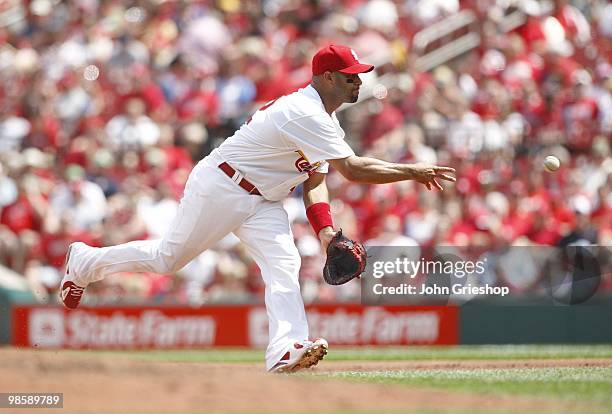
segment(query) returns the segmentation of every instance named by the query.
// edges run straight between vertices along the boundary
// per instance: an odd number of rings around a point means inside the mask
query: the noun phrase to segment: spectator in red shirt
[[[65,256],[69,246],[73,241],[78,240],[95,245],[99,245],[91,233],[74,227],[71,223],[70,219],[66,217],[48,217],[41,239],[41,243],[43,255],[45,262],[57,268],[63,266]]]
[[[559,105],[560,120],[565,132],[566,143],[569,148],[575,150],[586,151],[590,149],[594,138],[599,129],[599,108],[595,99],[587,95],[587,91],[591,82],[590,76],[585,70],[573,72],[573,86],[566,97]]]

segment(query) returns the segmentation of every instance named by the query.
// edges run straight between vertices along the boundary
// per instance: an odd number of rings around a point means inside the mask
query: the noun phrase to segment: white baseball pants
[[[308,327],[298,279],[301,260],[295,245],[287,214],[280,202],[267,201],[262,196],[250,195],[217,167],[219,160],[208,157],[198,163],[190,175],[175,218],[167,234],[160,240],[135,241],[111,247],[79,249],[75,251],[71,263],[76,283],[86,284],[104,279],[108,275],[119,272],[135,272],[174,273],[232,231],[244,244],[260,268],[265,284],[265,300],[269,322],[269,343],[266,353],[266,365],[268,369],[275,365],[289,348],[297,341],[308,339]]]

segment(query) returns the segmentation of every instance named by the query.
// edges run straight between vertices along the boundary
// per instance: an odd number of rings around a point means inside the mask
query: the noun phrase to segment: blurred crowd
[[[612,244],[612,5],[604,0],[538,2],[534,0],[310,0],[223,0],[211,1],[117,0],[4,0],[0,7],[0,263],[26,277],[41,300],[54,301],[68,244],[78,239],[96,247],[161,236],[175,215],[183,186],[193,165],[235,131],[259,105],[309,83],[311,57],[318,48],[330,42],[351,45],[364,61],[377,64],[377,70],[364,79],[364,87],[379,91],[338,114],[357,153],[397,162],[425,162],[456,167],[458,181],[441,192],[431,192],[411,182],[373,186],[348,183],[334,171],[328,178],[335,224],[352,237],[373,245],[416,245],[426,248],[442,244],[498,250],[514,245]],[[162,303],[242,302],[263,300],[263,287],[258,268],[231,235],[175,275],[119,274],[88,288],[88,301],[101,303],[144,299]],[[469,28],[482,39],[476,48],[429,71],[420,70],[412,41],[416,33],[464,10],[472,10],[478,23]],[[359,285],[353,282],[340,288],[325,286],[321,274],[324,257],[306,219],[299,189],[285,203],[302,258],[301,281],[305,301],[359,300]],[[542,161],[547,154],[560,158],[562,167],[556,174],[543,170]],[[510,29],[503,19],[515,10],[522,20]],[[520,291],[525,284],[499,278]],[[395,80],[386,87],[376,81],[382,78]]]

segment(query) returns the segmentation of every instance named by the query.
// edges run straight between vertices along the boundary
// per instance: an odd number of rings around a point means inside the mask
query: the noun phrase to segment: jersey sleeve
[[[280,129],[286,139],[293,143],[306,157],[311,164],[331,159],[342,159],[355,154],[351,148],[344,140],[344,131],[328,115],[310,115],[291,120],[282,125]]]
[[[326,162],[322,162],[321,166],[316,169],[316,172],[320,173],[324,173],[324,174],[328,173],[329,169],[329,164]]]

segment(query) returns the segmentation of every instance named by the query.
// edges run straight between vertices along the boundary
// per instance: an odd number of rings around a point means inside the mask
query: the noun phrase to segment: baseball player
[[[349,180],[367,183],[387,183],[405,180],[415,180],[430,188],[442,189],[439,180],[455,181],[453,168],[416,164],[398,164],[357,156],[344,140],[345,135],[334,112],[342,103],[356,103],[361,85],[359,74],[373,70],[373,66],[359,62],[356,53],[346,46],[331,45],[318,50],[312,61],[312,83],[304,88],[264,105],[231,137],[195,166],[188,179],[177,214],[167,234],[160,240],[135,241],[111,247],[95,248],[79,242],[72,243],[67,253],[65,274],[61,283],[61,300],[67,308],[74,309],[78,306],[86,286],[116,272],[135,272],[174,273],[232,231],[241,240],[260,268],[265,284],[265,301],[269,323],[269,344],[266,351],[266,366],[269,371],[291,372],[316,365],[327,352],[328,344],[322,337],[310,342],[307,322],[298,279],[301,260],[295,245],[289,221],[281,202],[298,184],[303,184],[303,198],[308,218],[323,247],[327,246],[335,234],[330,209],[325,177],[330,164]]]

